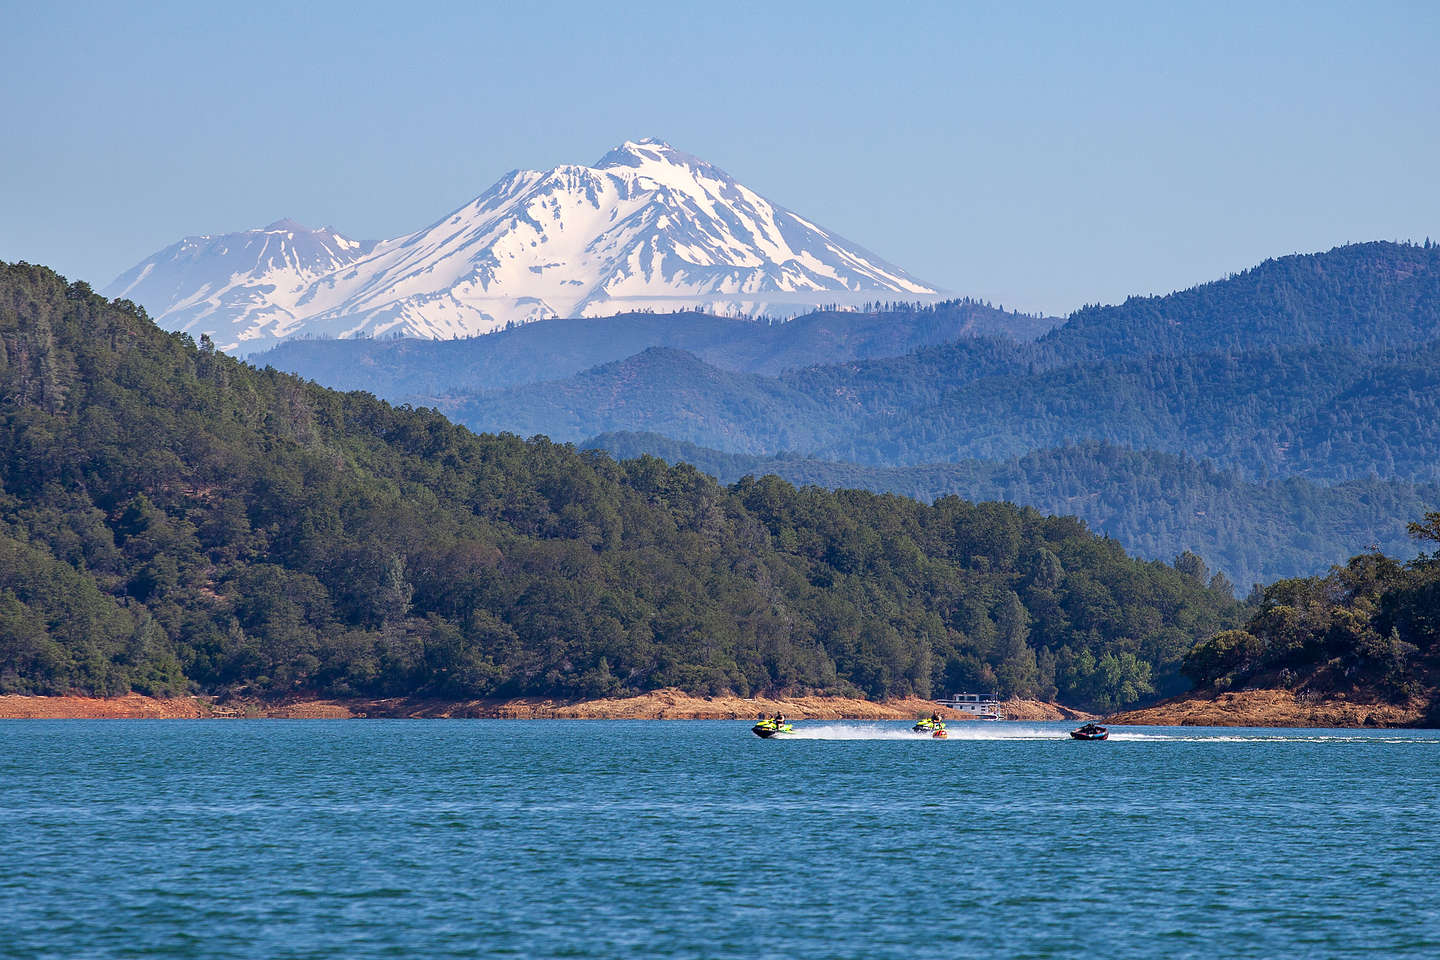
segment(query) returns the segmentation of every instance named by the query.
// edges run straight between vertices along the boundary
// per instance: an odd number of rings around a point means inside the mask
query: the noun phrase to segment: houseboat
[[[938,699],[935,703],[966,715],[969,719],[996,721],[1005,719],[1000,702],[993,694],[958,693],[946,699]]]

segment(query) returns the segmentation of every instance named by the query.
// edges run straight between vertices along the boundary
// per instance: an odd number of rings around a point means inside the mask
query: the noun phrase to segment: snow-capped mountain
[[[247,353],[296,334],[345,337],[396,333],[434,339],[470,336],[537,319],[607,315],[639,308],[698,308],[723,313],[795,314],[822,304],[882,299],[926,300],[939,292],[873,255],[749,190],[721,170],[655,139],[623,143],[592,167],[565,165],[546,172],[513,171],[473,201],[416,233],[367,247],[327,229],[313,232],[287,221],[239,234],[188,238],[141,263],[111,284],[104,293],[140,302],[166,327],[210,335],[224,349]]]
[[[218,342],[242,340],[246,331],[263,331],[256,335],[276,339],[299,332],[307,314],[294,304],[312,282],[363,257],[375,246],[347,238],[330,228],[310,230],[286,218],[263,228],[218,236],[191,236],[166,248],[115,279],[105,290],[106,296],[131,299],[145,307],[163,327],[195,333],[210,333]]]

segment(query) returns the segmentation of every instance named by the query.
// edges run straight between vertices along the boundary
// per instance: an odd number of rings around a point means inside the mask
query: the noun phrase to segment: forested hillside
[[[1075,361],[1125,357],[1170,356],[1188,353],[1249,350],[1257,346],[1345,345],[1369,351],[1404,348],[1436,337],[1440,322],[1440,246],[1427,241],[1423,244],[1372,242],[1342,246],[1323,253],[1299,254],[1273,259],[1227,278],[1164,296],[1133,297],[1116,306],[1089,306],[1071,315],[1064,325],[1042,338],[1041,345]]]
[[[790,449],[811,449],[845,435],[851,418],[822,396],[807,395],[777,378],[720,370],[681,350],[657,347],[559,381],[521,386],[502,394],[450,399],[436,405],[453,419],[479,431],[511,431],[525,436],[541,434],[556,440],[574,442],[599,433],[631,429],[688,439],[707,437],[729,451],[759,453]]]
[[[556,440],[577,441],[607,431],[657,432],[682,440],[734,452],[766,453],[819,450],[854,436],[861,425],[873,420],[881,429],[913,408],[937,403],[965,384],[1025,374],[1034,369],[1026,352],[1014,342],[988,338],[970,338],[892,358],[806,368],[772,376],[723,370],[684,350],[653,347],[620,361],[604,364],[567,378],[494,391],[440,397],[436,407],[476,430],[512,429],[522,433],[542,433]]]
[[[1295,476],[1334,482],[1370,476],[1440,483],[1440,346],[1433,342],[1421,347],[1373,354],[1346,347],[1265,348],[1235,353],[1204,353],[1168,358],[1126,359],[1048,369],[1029,374],[991,376],[946,388],[934,402],[905,405],[917,392],[907,384],[898,387],[896,400],[873,394],[845,438],[813,451],[824,458],[887,465],[941,462],[967,458],[998,459],[1079,441],[1102,441],[1135,449],[1183,453],[1237,469],[1250,479]],[[820,370],[810,370],[811,393],[822,396],[848,391],[847,377],[827,388],[819,387]]]
[[[1163,297],[1134,298],[1118,306],[1086,308],[1036,343],[972,337],[903,354],[788,370],[774,376],[728,373],[678,351],[650,351],[561,380],[479,395],[446,397],[441,408],[478,429],[511,428],[578,443],[598,434],[651,432],[702,449],[694,455],[727,478],[755,471],[722,464],[713,451],[777,460],[762,468],[793,480],[932,496],[1005,497],[1049,511],[1073,511],[1138,552],[1169,557],[1181,543],[1244,582],[1322,570],[1332,558],[1377,544],[1402,552],[1401,518],[1435,506],[1440,476],[1440,246],[1373,243],[1271,261],[1224,280]],[[1084,449],[1130,450],[1121,458],[1085,463]]]
[[[1303,694],[1328,694],[1335,691],[1362,692],[1390,700],[1424,698],[1430,701],[1429,725],[1440,724],[1440,700],[1435,697],[1440,674],[1440,552],[1423,554],[1404,564],[1376,551],[1355,556],[1323,576],[1278,581],[1265,589],[1245,629],[1223,631],[1196,646],[1185,658],[1184,669],[1200,689],[1288,688]],[[1410,535],[1431,547],[1440,547],[1440,511],[1409,524]]]
[[[1337,555],[1336,543],[1362,549],[1371,546],[1405,558],[1416,552],[1406,532],[1407,520],[1440,503],[1440,485],[1368,478],[1327,485],[1295,477],[1258,482],[1183,455],[1131,450],[1100,442],[1038,450],[1007,460],[974,460],[906,467],[880,467],[786,455],[770,457],[719,452],[655,434],[609,433],[587,440],[581,447],[604,449],[621,459],[649,454],[673,463],[689,463],[725,482],[771,474],[797,485],[863,489],[900,494],[929,502],[946,495],[1027,504],[1048,513],[1071,514],[1145,558],[1170,559],[1191,550],[1232,581],[1242,595],[1255,585],[1325,569]]]
[[[606,455],[509,435],[477,436],[430,411],[393,407],[366,393],[341,394],[272,370],[258,370],[153,326],[132,303],[111,303],[41,267],[0,265],[0,692],[175,692],[185,689],[378,695],[615,694],[675,685],[693,691],[819,690],[883,695],[991,687],[1109,708],[1182,686],[1177,664],[1196,640],[1237,622],[1237,603],[1203,581],[1203,567],[1139,562],[1077,522],[1011,506],[941,498],[932,507],[896,496],[796,488],[772,478],[723,487],[694,469],[646,457],[619,464]]]
[[[753,454],[797,453],[822,459],[891,466],[1008,458],[1077,442],[1101,441],[1134,449],[1181,453],[1237,469],[1248,479],[1301,476],[1330,483],[1374,476],[1440,483],[1440,247],[1370,243],[1317,255],[1272,261],[1234,278],[1174,295],[1083,311],[1035,345],[976,337],[899,356],[809,367],[771,377],[723,372],[684,352],[653,350],[561,380],[480,395],[446,397],[440,407],[476,429],[514,428],[575,442],[606,432],[654,432],[712,449]]]

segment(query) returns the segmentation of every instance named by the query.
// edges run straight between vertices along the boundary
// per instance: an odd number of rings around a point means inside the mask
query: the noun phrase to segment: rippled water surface
[[[1117,730],[1108,743],[1072,743],[1059,726],[957,723],[944,743],[907,736],[902,725],[800,723],[806,739],[759,741],[743,723],[583,721],[1,721],[0,738],[0,957],[635,957],[794,958],[1440,956],[1440,734],[1434,731]]]

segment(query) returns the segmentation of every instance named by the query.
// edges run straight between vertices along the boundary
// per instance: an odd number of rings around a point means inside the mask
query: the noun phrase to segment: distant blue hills
[[[826,311],[777,325],[688,314],[634,314],[602,321],[547,321],[468,341],[299,341],[254,358],[337,387],[367,389],[393,401],[433,406],[478,431],[507,431],[690,462],[727,480],[760,471],[795,481],[898,492],[927,499],[953,492],[972,499],[1000,498],[1079,516],[1141,554],[1168,559],[1189,548],[1241,585],[1316,572],[1338,558],[1374,545],[1405,553],[1404,522],[1440,504],[1440,246],[1377,242],[1270,260],[1242,273],[1176,293],[1081,309],[1062,322],[1008,313],[973,301],[857,312]]]
[[[1033,340],[1064,321],[1058,318],[1024,314],[962,298],[935,304],[876,304],[864,310],[821,310],[783,322],[685,312],[669,313],[639,312],[596,318],[541,320],[478,337],[450,340],[403,338],[293,339],[248,358],[252,363],[300,373],[324,384],[344,389],[364,389],[383,397],[424,397],[488,391],[563,377],[658,346],[683,350],[723,369],[769,374],[809,365],[897,355],[967,337],[994,336],[1019,341]]]

